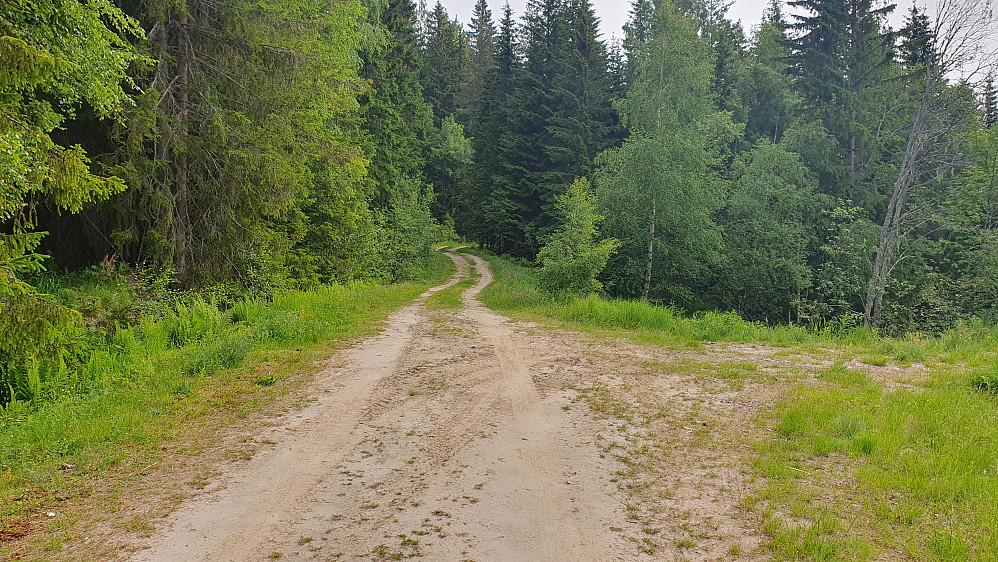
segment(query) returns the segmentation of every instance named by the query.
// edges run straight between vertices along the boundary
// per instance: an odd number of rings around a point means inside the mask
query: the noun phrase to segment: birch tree
[[[627,97],[618,104],[618,110],[631,135],[622,147],[603,153],[597,178],[599,200],[605,204],[606,232],[624,243],[619,255],[609,269],[615,293],[628,296],[655,297],[679,302],[691,300],[690,283],[701,277],[707,265],[716,258],[721,239],[711,217],[721,198],[711,191],[713,183],[708,171],[710,159],[709,142],[717,117],[709,94],[714,68],[705,43],[697,36],[693,23],[679,14],[670,2],[661,2],[656,10],[650,41],[630,55],[633,77]]]

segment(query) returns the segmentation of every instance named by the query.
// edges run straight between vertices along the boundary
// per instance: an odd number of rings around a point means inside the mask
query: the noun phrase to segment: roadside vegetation
[[[555,297],[541,289],[535,267],[479,251],[491,263],[496,281],[480,294],[485,305],[513,316],[610,337],[625,337],[639,344],[698,349],[709,341],[769,345],[773,356],[799,355],[817,358],[828,367],[795,369],[776,379],[758,378],[758,384],[780,385],[780,398],[756,419],[766,437],[752,444],[747,461],[759,482],[754,495],[743,500],[746,508],[762,514],[772,553],[779,560],[874,560],[888,552],[916,560],[992,560],[998,553],[998,441],[998,328],[968,322],[937,336],[882,337],[866,328],[834,325],[810,328],[749,322],[732,313],[707,312],[688,315],[674,309],[642,302],[571,296]],[[699,367],[704,376],[725,379],[725,371],[713,363],[682,363],[684,372]],[[627,420],[626,405],[613,412]],[[873,378],[867,372],[871,368],[886,374]]]
[[[96,268],[74,275],[38,279],[37,287],[51,294],[53,300],[85,311],[83,326],[70,347],[54,361],[3,367],[3,384],[14,399],[0,409],[0,539],[7,541],[47,525],[47,511],[118,488],[155,465],[168,447],[194,433],[210,441],[211,430],[237,423],[296,392],[316,369],[315,361],[328,357],[334,348],[373,331],[389,313],[450,276],[454,265],[438,255],[424,274],[408,284],[357,283],[326,285],[308,290],[279,291],[268,297],[227,299],[224,294],[170,293],[151,295],[116,272]],[[191,453],[205,445],[193,443]]]

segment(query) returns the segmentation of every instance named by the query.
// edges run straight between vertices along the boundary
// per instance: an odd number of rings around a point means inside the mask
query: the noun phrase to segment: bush
[[[596,278],[605,267],[610,257],[620,245],[616,239],[607,239],[597,242],[598,232],[597,225],[603,218],[596,213],[596,199],[591,190],[590,183],[584,177],[575,181],[566,193],[557,198],[556,207],[562,218],[562,223],[538,254],[537,260],[542,266],[539,276],[541,288],[550,293],[559,294],[585,295],[601,291],[603,286]]]
[[[971,376],[970,385],[974,390],[994,395],[998,395],[998,367],[990,367],[992,368],[980,371]]]

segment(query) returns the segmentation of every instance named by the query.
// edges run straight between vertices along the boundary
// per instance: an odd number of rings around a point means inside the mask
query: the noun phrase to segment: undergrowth
[[[324,286],[305,291],[282,291],[269,298],[252,298],[222,305],[193,294],[170,307],[129,317],[137,308],[125,305],[136,298],[133,286],[121,278],[96,279],[86,275],[61,280],[62,287],[49,286],[53,298],[90,302],[95,313],[84,317],[79,353],[69,361],[60,359],[54,367],[29,366],[28,399],[15,399],[0,408],[0,543],[30,533],[38,510],[62,498],[89,493],[141,459],[159,454],[160,446],[210,417],[241,419],[270,399],[265,392],[280,392],[281,379],[305,370],[335,343],[368,333],[390,312],[451,275],[453,264],[438,255],[424,277],[411,283],[385,286],[367,282]]]

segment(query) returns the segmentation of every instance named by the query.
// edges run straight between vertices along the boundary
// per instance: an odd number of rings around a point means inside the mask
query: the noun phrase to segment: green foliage
[[[816,193],[817,182],[796,154],[785,151],[781,146],[762,141],[741,163],[722,220],[726,258],[724,282],[730,292],[724,302],[730,303],[744,316],[756,319],[774,319],[801,320],[793,317],[795,304],[811,283],[811,270],[806,262],[817,242],[812,229],[820,202]]]
[[[426,30],[426,43],[420,79],[427,101],[432,109],[436,123],[440,123],[445,117],[455,115],[458,110],[458,100],[466,70],[470,62],[470,49],[467,38],[463,32],[461,24],[450,19],[442,4],[438,1],[431,12],[427,15]]]
[[[970,380],[970,387],[977,391],[998,396],[998,368],[992,367],[980,370],[973,374]]]
[[[634,80],[617,110],[632,133],[623,146],[600,155],[595,180],[602,212],[606,217],[606,233],[621,241],[621,248],[604,277],[611,294],[629,297],[650,297],[684,305],[696,304],[696,291],[706,283],[709,267],[718,263],[722,238],[712,216],[720,204],[722,185],[707,172],[712,161],[711,142],[722,137],[730,124],[725,115],[717,115],[709,98],[712,70],[705,44],[698,38],[691,21],[679,15],[668,1],[657,8],[651,41],[636,55],[633,65]]]
[[[594,11],[589,0],[568,3],[557,0],[531,0],[524,15],[520,48],[511,14],[507,12],[500,25],[494,69],[486,73],[479,120],[473,126],[474,135],[480,135],[475,145],[482,185],[473,216],[479,227],[468,230],[475,240],[495,250],[534,259],[544,238],[558,227],[553,201],[576,178],[590,173],[595,156],[613,143],[615,120],[610,104],[612,83],[607,61],[606,47],[599,37]]]
[[[43,234],[35,233],[37,205],[47,202],[59,210],[77,213],[86,205],[124,190],[121,179],[92,174],[87,153],[79,146],[62,146],[49,136],[84,104],[103,118],[120,118],[123,107],[130,101],[123,88],[128,83],[126,72],[130,65],[143,60],[130,49],[127,38],[143,36],[140,26],[107,0],[82,2],[73,0],[3,2],[3,17],[0,21],[0,227],[0,299],[32,293],[20,279],[21,274],[40,271],[42,255],[35,253]],[[5,306],[0,304],[0,315],[6,315]]]
[[[384,5],[372,5],[369,17],[374,24],[373,33],[361,50],[362,61],[361,76],[370,81],[371,88],[359,97],[371,160],[370,175],[378,189],[372,201],[377,229],[371,251],[376,259],[375,274],[380,278],[392,280],[408,279],[426,264],[430,254],[433,221],[430,211],[432,196],[424,174],[429,133],[433,127],[433,115],[430,105],[425,101],[419,77],[423,62],[418,47],[415,6],[411,0],[390,0]]]
[[[597,224],[603,219],[596,213],[597,203],[588,180],[581,178],[575,181],[564,194],[558,197],[555,204],[561,224],[537,255],[537,262],[542,266],[538,275],[540,286],[546,291],[556,294],[583,295],[598,292],[603,288],[597,278],[618,246],[618,241],[611,239],[597,240],[599,235]]]

